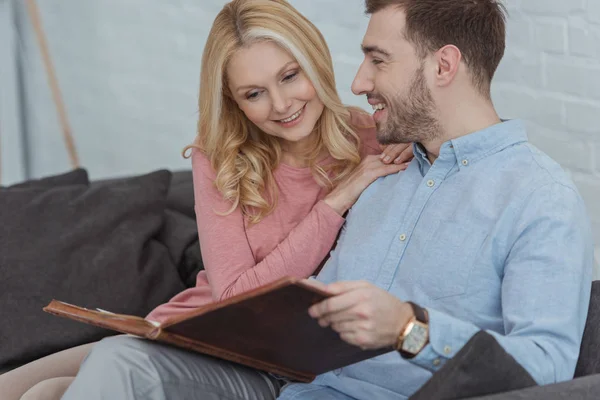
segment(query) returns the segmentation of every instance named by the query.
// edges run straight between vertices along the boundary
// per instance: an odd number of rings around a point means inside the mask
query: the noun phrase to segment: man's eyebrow
[[[385,57],[386,58],[391,58],[391,57],[390,53],[379,47],[375,45],[361,45],[361,49],[364,54],[377,53]]]

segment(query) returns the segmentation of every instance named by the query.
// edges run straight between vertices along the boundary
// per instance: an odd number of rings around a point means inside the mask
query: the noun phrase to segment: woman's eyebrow
[[[277,75],[279,75],[287,68],[291,65],[296,63],[296,61],[294,60],[292,60],[283,65],[277,73]],[[242,85],[244,86],[239,86],[236,90],[236,92],[238,92],[242,90],[246,90],[251,89],[257,87],[256,85]]]

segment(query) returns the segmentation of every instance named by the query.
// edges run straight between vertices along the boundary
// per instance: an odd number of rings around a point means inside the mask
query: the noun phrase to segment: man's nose
[[[356,95],[363,95],[371,92],[374,90],[374,86],[372,78],[368,70],[368,66],[363,62],[359,68],[351,86],[352,92]]]

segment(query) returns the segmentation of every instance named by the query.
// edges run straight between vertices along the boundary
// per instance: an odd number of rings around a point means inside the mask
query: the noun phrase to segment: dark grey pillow
[[[157,240],[166,246],[173,262],[177,267],[180,278],[187,287],[195,286],[196,276],[203,267],[200,251],[196,222],[195,219],[191,218],[168,208],[165,212],[165,221]]]
[[[196,218],[194,206],[194,199],[193,176],[191,169],[173,172],[170,188],[167,197],[167,208],[180,216],[185,215],[193,225],[192,229],[189,222],[184,226],[190,225],[190,229],[196,230]],[[179,274],[187,287],[194,287],[196,283],[196,277],[198,273],[204,269],[198,237],[196,231],[195,235],[195,241],[191,242],[183,251],[183,255],[178,265]],[[167,215],[167,221],[169,220]]]
[[[484,331],[479,331],[464,345],[462,349],[430,378],[419,390],[409,397],[409,400],[442,400],[465,399],[473,397],[516,390],[536,385],[535,381],[531,376],[496,340],[492,335]]]
[[[177,212],[195,220],[194,198],[193,179],[192,170],[182,170],[172,172],[172,176],[169,189],[167,196],[167,200],[166,209],[177,211]],[[92,186],[96,186],[115,182],[124,178],[112,178],[110,179],[97,180],[91,183]]]
[[[78,168],[62,174],[51,176],[43,177],[39,179],[34,179],[26,181],[7,187],[0,187],[0,191],[20,188],[49,188],[57,186],[62,186],[80,184],[88,185],[89,183],[88,175],[86,169]]]
[[[193,174],[191,170],[173,171],[166,201],[165,223],[158,238],[160,242],[166,245],[179,272],[180,277],[187,287],[195,287],[197,274],[204,268],[198,240],[194,202]],[[124,178],[113,178],[90,182],[92,187],[101,185],[110,184]]]
[[[171,182],[171,183],[167,197],[167,208],[174,210],[195,220],[194,198],[193,179],[191,170],[174,171]]]
[[[125,313],[143,316],[184,288],[166,246],[155,239],[163,224],[166,199],[171,174],[167,171],[158,171],[147,175],[119,180],[97,186],[77,185],[50,188],[11,188],[0,194],[0,308],[3,322],[0,326],[0,368],[29,361],[59,350],[99,339],[112,333],[97,328],[44,313],[41,309],[54,299],[90,308],[98,307],[119,313]]]

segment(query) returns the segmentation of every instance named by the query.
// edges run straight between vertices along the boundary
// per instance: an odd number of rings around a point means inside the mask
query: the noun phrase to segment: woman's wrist
[[[331,195],[324,198],[323,201],[337,213],[342,217],[345,213],[350,207],[346,205],[343,201],[339,200],[336,196],[331,196]]]

